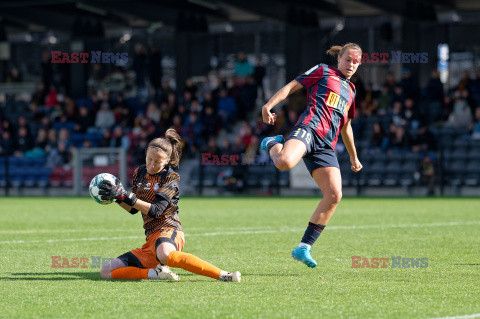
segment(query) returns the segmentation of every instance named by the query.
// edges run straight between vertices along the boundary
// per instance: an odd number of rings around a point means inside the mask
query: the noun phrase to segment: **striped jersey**
[[[169,200],[169,203],[165,210],[160,217],[155,218],[142,214],[144,223],[145,235],[147,236],[156,231],[162,228],[173,228],[177,230],[183,231],[178,216],[179,186],[179,176],[168,164],[164,169],[158,173],[153,175],[148,174],[145,164],[137,168],[133,176],[133,183],[132,192],[136,194],[137,198],[149,203],[154,203],[161,200]]]
[[[301,124],[310,126],[322,140],[334,150],[340,132],[348,118],[353,118],[355,115],[355,105],[354,101],[356,92],[355,86],[337,68],[331,67],[325,64],[318,64],[303,74],[294,79],[307,89],[308,95],[308,103],[307,107],[298,120],[297,125]]]

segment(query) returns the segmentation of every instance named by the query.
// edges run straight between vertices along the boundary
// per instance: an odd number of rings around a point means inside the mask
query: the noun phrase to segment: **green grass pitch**
[[[142,245],[144,241],[141,217],[129,215],[115,204],[102,206],[87,198],[2,198],[0,220],[0,317],[38,317],[53,318],[76,317],[129,318],[163,317],[168,318],[351,318],[426,318],[480,314],[480,199],[388,199],[349,198],[343,199],[329,224],[313,248],[313,256],[318,262],[318,268],[310,269],[290,257],[290,253],[300,240],[311,213],[317,205],[319,198],[183,198],[180,202],[180,217],[186,233],[185,252],[192,253],[226,270],[243,272],[240,284],[220,282],[177,269],[181,282],[141,281],[105,281],[100,279],[98,268],[92,268],[92,256],[111,258]],[[352,268],[351,256],[389,258],[388,268]],[[428,268],[392,268],[391,255],[406,258],[428,258]],[[52,255],[67,258],[89,258],[86,268],[52,268]]]

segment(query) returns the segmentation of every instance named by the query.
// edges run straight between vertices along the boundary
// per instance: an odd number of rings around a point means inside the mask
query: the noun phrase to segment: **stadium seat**
[[[383,176],[382,172],[377,172],[379,171],[375,172],[368,173],[366,181],[367,185],[372,186],[379,186],[383,184]]]
[[[281,187],[288,187],[290,184],[290,173],[287,171],[280,171],[279,174],[279,182]]]
[[[471,149],[469,153],[467,158],[470,160],[474,160],[475,161],[480,162],[480,149],[474,148],[472,149]]]
[[[464,179],[464,185],[469,186],[476,186],[480,185],[480,172],[476,171],[478,172],[470,172],[465,175],[463,181]]]

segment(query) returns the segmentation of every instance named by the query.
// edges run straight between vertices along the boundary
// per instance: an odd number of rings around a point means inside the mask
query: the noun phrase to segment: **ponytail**
[[[170,128],[166,131],[165,136],[165,138],[168,139],[172,147],[172,150],[170,158],[170,164],[175,167],[178,167],[180,160],[182,152],[181,138],[174,128]]]
[[[160,151],[164,153],[170,158],[169,163],[170,164],[175,167],[178,167],[182,151],[181,138],[177,132],[172,127],[165,132],[165,137],[157,138],[153,139],[148,145],[147,150],[150,148],[158,149]]]

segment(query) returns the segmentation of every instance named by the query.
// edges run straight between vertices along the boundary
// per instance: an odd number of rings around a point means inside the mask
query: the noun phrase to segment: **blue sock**
[[[270,140],[267,144],[267,149],[268,153],[269,153],[272,147],[279,143],[277,140],[274,139]]]
[[[312,246],[318,238],[322,232],[325,227],[325,225],[316,224],[309,222],[301,242],[307,245]]]

